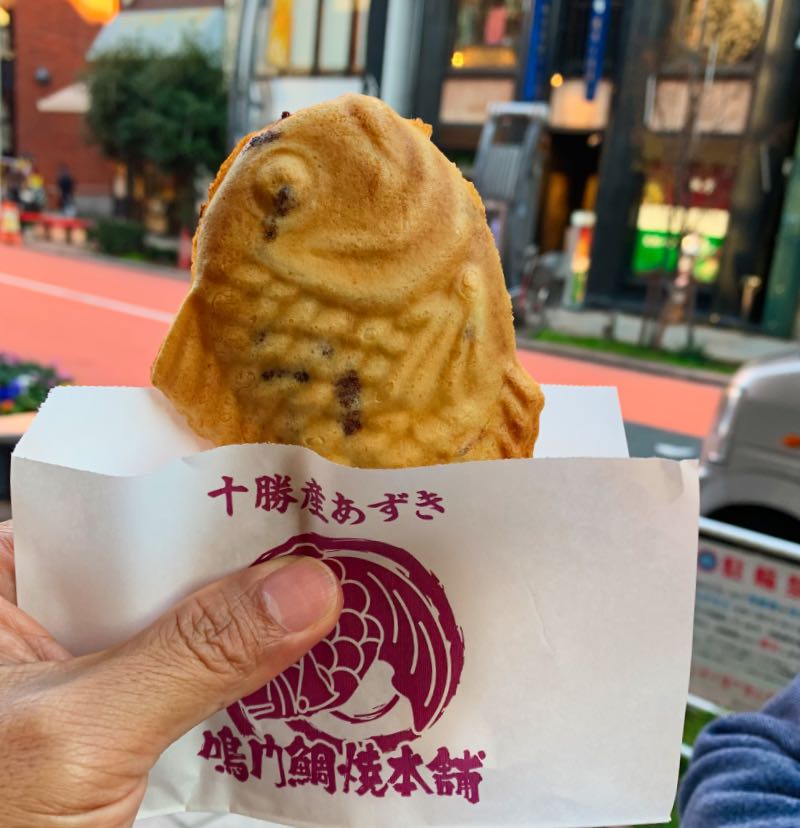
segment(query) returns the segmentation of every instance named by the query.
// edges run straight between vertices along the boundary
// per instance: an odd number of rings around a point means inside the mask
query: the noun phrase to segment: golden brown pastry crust
[[[216,443],[270,442],[306,445],[334,462],[361,467],[400,467],[468,460],[531,456],[543,400],[539,387],[517,363],[511,308],[494,242],[477,191],[429,141],[430,129],[419,121],[404,120],[376,98],[348,95],[292,115],[243,140],[219,170],[196,234],[192,285],[153,366],[152,379],[199,434]]]

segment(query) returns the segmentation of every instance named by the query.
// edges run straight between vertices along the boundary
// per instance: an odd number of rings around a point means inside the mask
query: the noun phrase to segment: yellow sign
[[[116,15],[119,9],[119,0],[67,0],[87,23],[106,23]]]
[[[267,54],[269,64],[276,69],[284,69],[289,66],[291,54],[291,45],[293,18],[293,0],[275,0],[272,7],[270,26],[268,37]]]

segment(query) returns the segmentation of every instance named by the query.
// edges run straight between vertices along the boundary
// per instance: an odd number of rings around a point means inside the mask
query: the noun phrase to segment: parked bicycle
[[[565,282],[563,274],[564,254],[557,251],[540,254],[536,245],[529,245],[525,250],[525,258],[520,283],[510,288],[515,326],[530,333],[536,333],[548,326],[547,309],[561,304]]]

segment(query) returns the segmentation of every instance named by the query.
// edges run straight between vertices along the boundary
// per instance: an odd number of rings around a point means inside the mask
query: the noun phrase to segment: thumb
[[[306,557],[287,557],[235,573],[191,595],[128,643],[98,655],[94,667],[84,674],[81,690],[87,700],[95,698],[106,714],[122,725],[134,743],[129,746],[155,758],[174,740],[218,710],[257,690],[299,659],[334,627],[342,607],[341,586],[332,571],[322,562]]]

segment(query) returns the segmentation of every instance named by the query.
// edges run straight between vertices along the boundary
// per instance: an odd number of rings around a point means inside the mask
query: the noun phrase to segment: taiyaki
[[[243,139],[224,163],[211,186],[194,239],[192,284],[153,365],[152,380],[198,434],[217,444],[265,442],[303,445],[336,463],[360,467],[406,467],[461,461],[532,456],[543,398],[540,388],[517,361],[511,306],[496,248],[478,192],[431,142],[431,128],[418,120],[406,120],[377,98],[351,94],[296,112]]]

